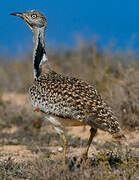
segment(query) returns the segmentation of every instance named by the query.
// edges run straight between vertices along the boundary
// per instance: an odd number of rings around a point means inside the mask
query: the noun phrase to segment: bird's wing
[[[38,79],[36,86],[36,90],[38,93],[37,100],[39,108],[43,111],[48,114],[50,114],[64,118],[76,119],[77,120],[93,126],[94,125],[102,129],[110,131],[109,128],[113,126],[117,126],[118,128],[118,125],[116,125],[117,121],[111,110],[111,109],[104,101],[101,97],[100,95],[94,87],[94,86],[82,80],[75,78],[64,76],[53,72],[48,75],[47,76],[43,75]],[[43,98],[43,103],[42,101]]]

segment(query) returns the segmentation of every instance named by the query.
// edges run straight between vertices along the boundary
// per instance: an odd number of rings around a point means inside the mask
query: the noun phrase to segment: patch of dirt
[[[30,150],[28,150],[26,146],[22,145],[3,145],[5,146],[1,146],[0,149],[0,160],[10,157],[11,157],[17,162],[22,162],[20,161],[25,160],[32,159],[34,156]]]
[[[26,106],[30,106],[29,101],[29,99],[28,94],[15,93],[13,92],[11,93],[3,93],[1,98],[2,98],[3,101],[12,103],[18,106],[19,105]]]

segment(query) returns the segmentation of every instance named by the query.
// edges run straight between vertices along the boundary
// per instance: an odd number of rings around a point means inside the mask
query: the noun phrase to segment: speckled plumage
[[[31,102],[34,110],[38,108],[40,110],[44,112],[49,115],[52,115],[67,119],[67,120],[74,119],[78,121],[82,122],[87,125],[107,131],[112,134],[120,131],[120,127],[118,122],[111,109],[104,101],[93,86],[82,80],[77,79],[72,77],[64,76],[53,71],[48,72],[50,73],[43,74],[36,80],[32,86],[29,91]]]

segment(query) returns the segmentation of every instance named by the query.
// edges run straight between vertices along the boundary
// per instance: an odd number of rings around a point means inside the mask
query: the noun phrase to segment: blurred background
[[[46,37],[48,47],[54,46],[53,47],[65,46],[69,48],[74,48],[77,42],[80,37],[87,41],[94,39],[101,48],[107,48],[108,46],[112,46],[116,52],[118,50],[126,51],[129,49],[138,49],[139,45],[139,30],[138,21],[139,15],[138,10],[139,2],[136,0],[116,0],[118,1],[110,0],[105,1],[99,0],[92,0],[83,1],[85,0],[76,1],[72,0],[68,2],[64,0],[59,1],[55,0],[52,1],[48,0],[41,0],[40,2],[37,0],[32,0],[28,1],[24,0],[18,0],[10,1],[6,0],[1,3],[1,8],[0,15],[1,19],[0,30],[1,34],[0,43],[0,49],[1,53],[7,52],[11,54],[16,55],[22,52],[26,52],[30,50],[32,45],[31,41],[32,37],[31,33],[27,26],[21,19],[9,16],[9,13],[14,12],[21,12],[33,9],[39,10],[45,14],[48,20],[47,34]]]
[[[90,154],[93,153],[94,160],[97,164],[92,165],[91,169],[83,172],[82,179],[88,179],[94,174],[94,179],[103,179],[104,176],[116,179],[130,179],[131,175],[135,179],[138,177],[136,172],[139,166],[132,156],[139,156],[139,21],[139,0],[109,0],[105,1],[101,0],[72,0],[68,1],[64,0],[16,0],[12,1],[8,0],[3,0],[0,5],[0,102],[0,176],[3,179],[15,179],[19,178],[32,179],[46,179],[47,176],[51,179],[60,179],[61,174],[66,179],[78,179],[81,173],[77,171],[62,172],[59,166],[61,163],[60,154],[57,150],[61,142],[59,137],[50,125],[44,122],[45,118],[43,114],[33,112],[28,96],[28,89],[31,85],[33,81],[32,58],[32,50],[33,46],[32,37],[32,33],[22,19],[8,15],[12,12],[21,12],[33,9],[40,11],[46,15],[48,22],[45,39],[49,60],[54,70],[61,73],[86,80],[93,84],[112,108],[114,112],[117,116],[129,143],[129,148],[123,151],[119,150],[120,146],[115,146],[110,136],[106,132],[99,131],[92,144]],[[69,128],[66,130],[69,148],[68,149],[68,157],[80,155],[85,147],[89,134],[89,127]],[[118,168],[116,162],[123,162],[122,168],[116,169],[116,174],[106,165],[114,162],[114,167]],[[108,151],[116,152],[116,157],[111,153],[105,153]],[[92,172],[92,167],[96,167]],[[116,160],[117,156],[120,160]],[[102,160],[102,164],[98,163]]]

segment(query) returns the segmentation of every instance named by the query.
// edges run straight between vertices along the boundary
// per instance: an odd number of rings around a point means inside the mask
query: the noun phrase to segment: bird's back
[[[76,78],[65,76],[58,74],[53,71],[52,71],[47,74],[44,74],[39,77],[34,83],[32,87],[30,88],[29,93],[30,91],[30,96],[33,108],[35,109],[37,108],[42,111],[49,115],[53,115],[61,118],[70,119],[74,119],[84,123],[109,132],[112,134],[117,132],[120,131],[120,127],[116,117],[113,114],[110,107],[107,105],[98,93],[94,87],[94,86],[82,80],[80,80]]]

